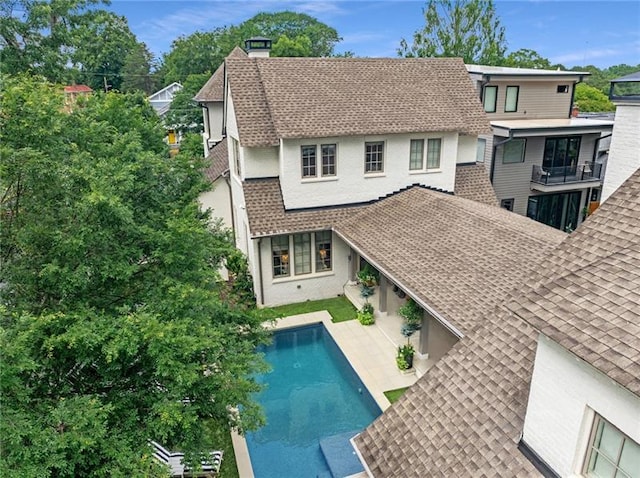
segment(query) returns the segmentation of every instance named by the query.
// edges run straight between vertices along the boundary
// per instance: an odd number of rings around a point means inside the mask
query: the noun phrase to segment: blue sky
[[[271,0],[261,1],[241,0],[175,1],[153,0],[112,0],[111,10],[128,18],[131,29],[156,55],[169,51],[171,42],[180,35],[188,35],[198,30],[207,31],[221,26],[236,25],[263,11],[274,12],[286,9],[307,14],[336,29],[343,40],[337,47],[336,52],[351,50],[358,56],[380,57],[397,55],[397,49],[402,38],[410,42],[415,31],[424,25],[422,13],[425,1],[387,0],[383,1],[291,0]],[[640,64],[640,0],[597,1],[581,0],[542,1],[538,0],[494,0],[501,23],[505,28],[509,52],[524,48],[533,49],[553,63],[560,63],[568,67],[592,64],[600,68],[623,63],[635,65]]]

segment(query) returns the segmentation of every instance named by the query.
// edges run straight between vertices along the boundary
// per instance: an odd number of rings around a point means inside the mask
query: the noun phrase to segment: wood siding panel
[[[536,119],[565,118],[569,117],[571,102],[571,92],[574,86],[571,82],[554,80],[550,81],[520,81],[507,81],[491,82],[487,86],[498,86],[496,113],[488,113],[489,120],[528,119]],[[517,112],[504,113],[506,90],[506,86],[519,86]],[[569,91],[565,93],[557,93],[558,85],[569,85]]]

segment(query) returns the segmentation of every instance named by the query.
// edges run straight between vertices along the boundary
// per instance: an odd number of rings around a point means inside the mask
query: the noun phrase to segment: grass
[[[220,478],[240,478],[235,458],[235,455],[229,430],[224,427],[219,427],[215,425],[215,422],[212,422],[208,430],[207,439],[212,445],[211,449],[223,451],[223,457],[220,472],[217,476]]]
[[[386,391],[384,393],[385,397],[386,396],[390,403],[393,403],[397,401],[403,394],[408,388],[409,387],[406,387],[402,388],[392,390]]]
[[[327,310],[332,317],[334,323],[356,319],[356,309],[345,296],[339,296],[334,298],[312,301],[307,301],[299,303],[275,307],[271,309],[277,316],[282,317],[320,311]]]

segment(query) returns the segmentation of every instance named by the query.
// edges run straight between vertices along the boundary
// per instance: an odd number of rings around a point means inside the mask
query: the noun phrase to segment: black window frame
[[[517,112],[518,108],[519,96],[519,88],[521,88],[517,85],[508,85],[510,86],[506,86],[505,93],[504,112],[508,113]],[[507,105],[509,97],[509,91],[515,89],[516,93],[515,94],[515,104],[514,109],[507,109]]]
[[[512,140],[503,144],[502,149],[502,164],[517,164],[525,162],[526,150],[526,142],[527,144],[526,138],[513,138]],[[514,160],[510,160],[506,161],[506,153],[507,147],[515,145],[516,144],[522,144],[522,150],[521,154],[520,159],[516,161]]]
[[[485,85],[483,89],[483,108],[486,113],[495,113],[497,110],[497,101],[498,97],[499,89],[497,85]],[[492,109],[487,109],[487,90],[492,89],[496,90],[493,102],[493,106]]]

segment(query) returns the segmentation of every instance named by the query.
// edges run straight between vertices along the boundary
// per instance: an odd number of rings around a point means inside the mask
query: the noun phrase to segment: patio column
[[[387,288],[388,282],[385,276],[381,274],[379,278],[379,311],[385,313],[387,312]]]
[[[430,316],[425,312],[422,319],[420,332],[419,339],[419,347],[418,351],[421,355],[428,354],[429,350],[428,348],[429,332]]]

